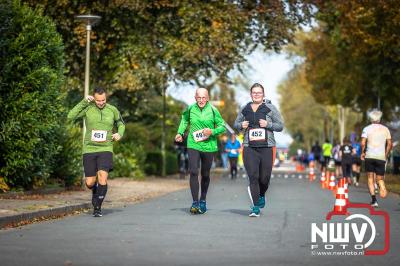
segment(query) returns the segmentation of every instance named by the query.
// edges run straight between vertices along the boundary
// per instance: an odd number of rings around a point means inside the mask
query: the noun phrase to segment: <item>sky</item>
[[[245,68],[245,72],[246,78],[251,84],[256,82],[263,85],[266,91],[266,98],[272,101],[273,104],[279,108],[279,95],[277,92],[277,87],[291,69],[293,65],[286,57],[284,53],[279,54],[275,53],[266,53],[260,50],[257,50],[248,56],[247,57],[247,65]],[[189,104],[195,103],[194,94],[196,87],[195,85],[191,86],[183,85],[170,84],[167,93],[174,98]],[[282,132],[275,132],[275,138],[279,147],[287,147],[292,140],[289,134]],[[249,92],[242,89],[236,89],[236,100],[239,104],[241,106],[247,103],[250,99]]]

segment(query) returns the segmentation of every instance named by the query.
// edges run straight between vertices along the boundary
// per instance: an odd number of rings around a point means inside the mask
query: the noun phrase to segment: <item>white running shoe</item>
[[[372,203],[371,201],[371,206],[374,207],[379,207],[378,202],[377,201],[373,201]]]

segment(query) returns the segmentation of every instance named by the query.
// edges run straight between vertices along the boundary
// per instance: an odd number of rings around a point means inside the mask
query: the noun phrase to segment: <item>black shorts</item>
[[[98,152],[94,153],[89,153],[83,154],[83,163],[85,176],[88,177],[96,176],[98,171],[101,170],[108,172],[111,172],[113,167],[113,153],[111,152]]]
[[[330,158],[329,156],[324,156],[322,162],[322,166],[325,167],[328,165]]]
[[[335,160],[335,166],[341,166],[341,161],[339,161]]]
[[[358,156],[354,156],[352,157],[353,159],[353,164],[358,165],[356,166],[361,166],[362,162],[360,157]]]
[[[351,177],[352,173],[352,161],[348,160],[350,161],[343,161],[341,162],[342,172],[343,177]]]
[[[377,174],[375,175],[384,176],[385,172],[386,161],[374,159],[365,158],[365,171],[368,172],[372,172]]]

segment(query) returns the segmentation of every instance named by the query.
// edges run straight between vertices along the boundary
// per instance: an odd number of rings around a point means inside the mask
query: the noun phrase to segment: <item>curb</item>
[[[62,216],[86,209],[88,209],[92,207],[91,203],[83,203],[79,204],[73,205],[42,210],[28,213],[24,213],[16,215],[10,216],[0,217],[0,229],[3,229],[7,227],[13,227],[18,226],[22,223],[27,223],[32,222],[38,220],[43,220],[52,217],[57,217]]]
[[[19,192],[10,192],[0,193],[0,199],[17,199],[18,197],[36,195],[46,195],[64,192],[67,191],[65,188],[54,188],[50,189],[41,189],[29,191]]]

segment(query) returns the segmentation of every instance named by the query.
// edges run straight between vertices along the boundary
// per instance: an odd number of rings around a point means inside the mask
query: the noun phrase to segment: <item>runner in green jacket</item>
[[[210,180],[210,171],[214,155],[214,153],[218,151],[217,140],[216,136],[225,132],[225,123],[217,109],[208,102],[209,98],[208,91],[203,88],[198,88],[195,95],[196,103],[188,107],[183,113],[175,140],[177,142],[182,142],[184,134],[189,124],[190,125],[187,144],[189,160],[190,184],[193,200],[190,212],[194,214],[200,213],[201,214],[207,212],[206,201],[206,197]],[[201,194],[199,203],[199,185],[198,176],[199,160],[201,160]]]
[[[92,190],[92,202],[94,209],[93,217],[101,217],[101,206],[107,191],[107,183],[108,173],[113,169],[113,141],[119,141],[123,135],[125,130],[125,126],[120,114],[116,107],[106,103],[106,94],[104,89],[98,88],[94,92],[94,96],[89,96],[76,105],[68,114],[68,119],[72,120],[76,120],[80,118],[84,119],[86,126],[86,130],[84,138],[83,151],[83,162],[85,177],[85,182],[87,187]],[[117,132],[113,133],[114,125],[117,127]],[[96,183],[96,175],[98,180]]]

